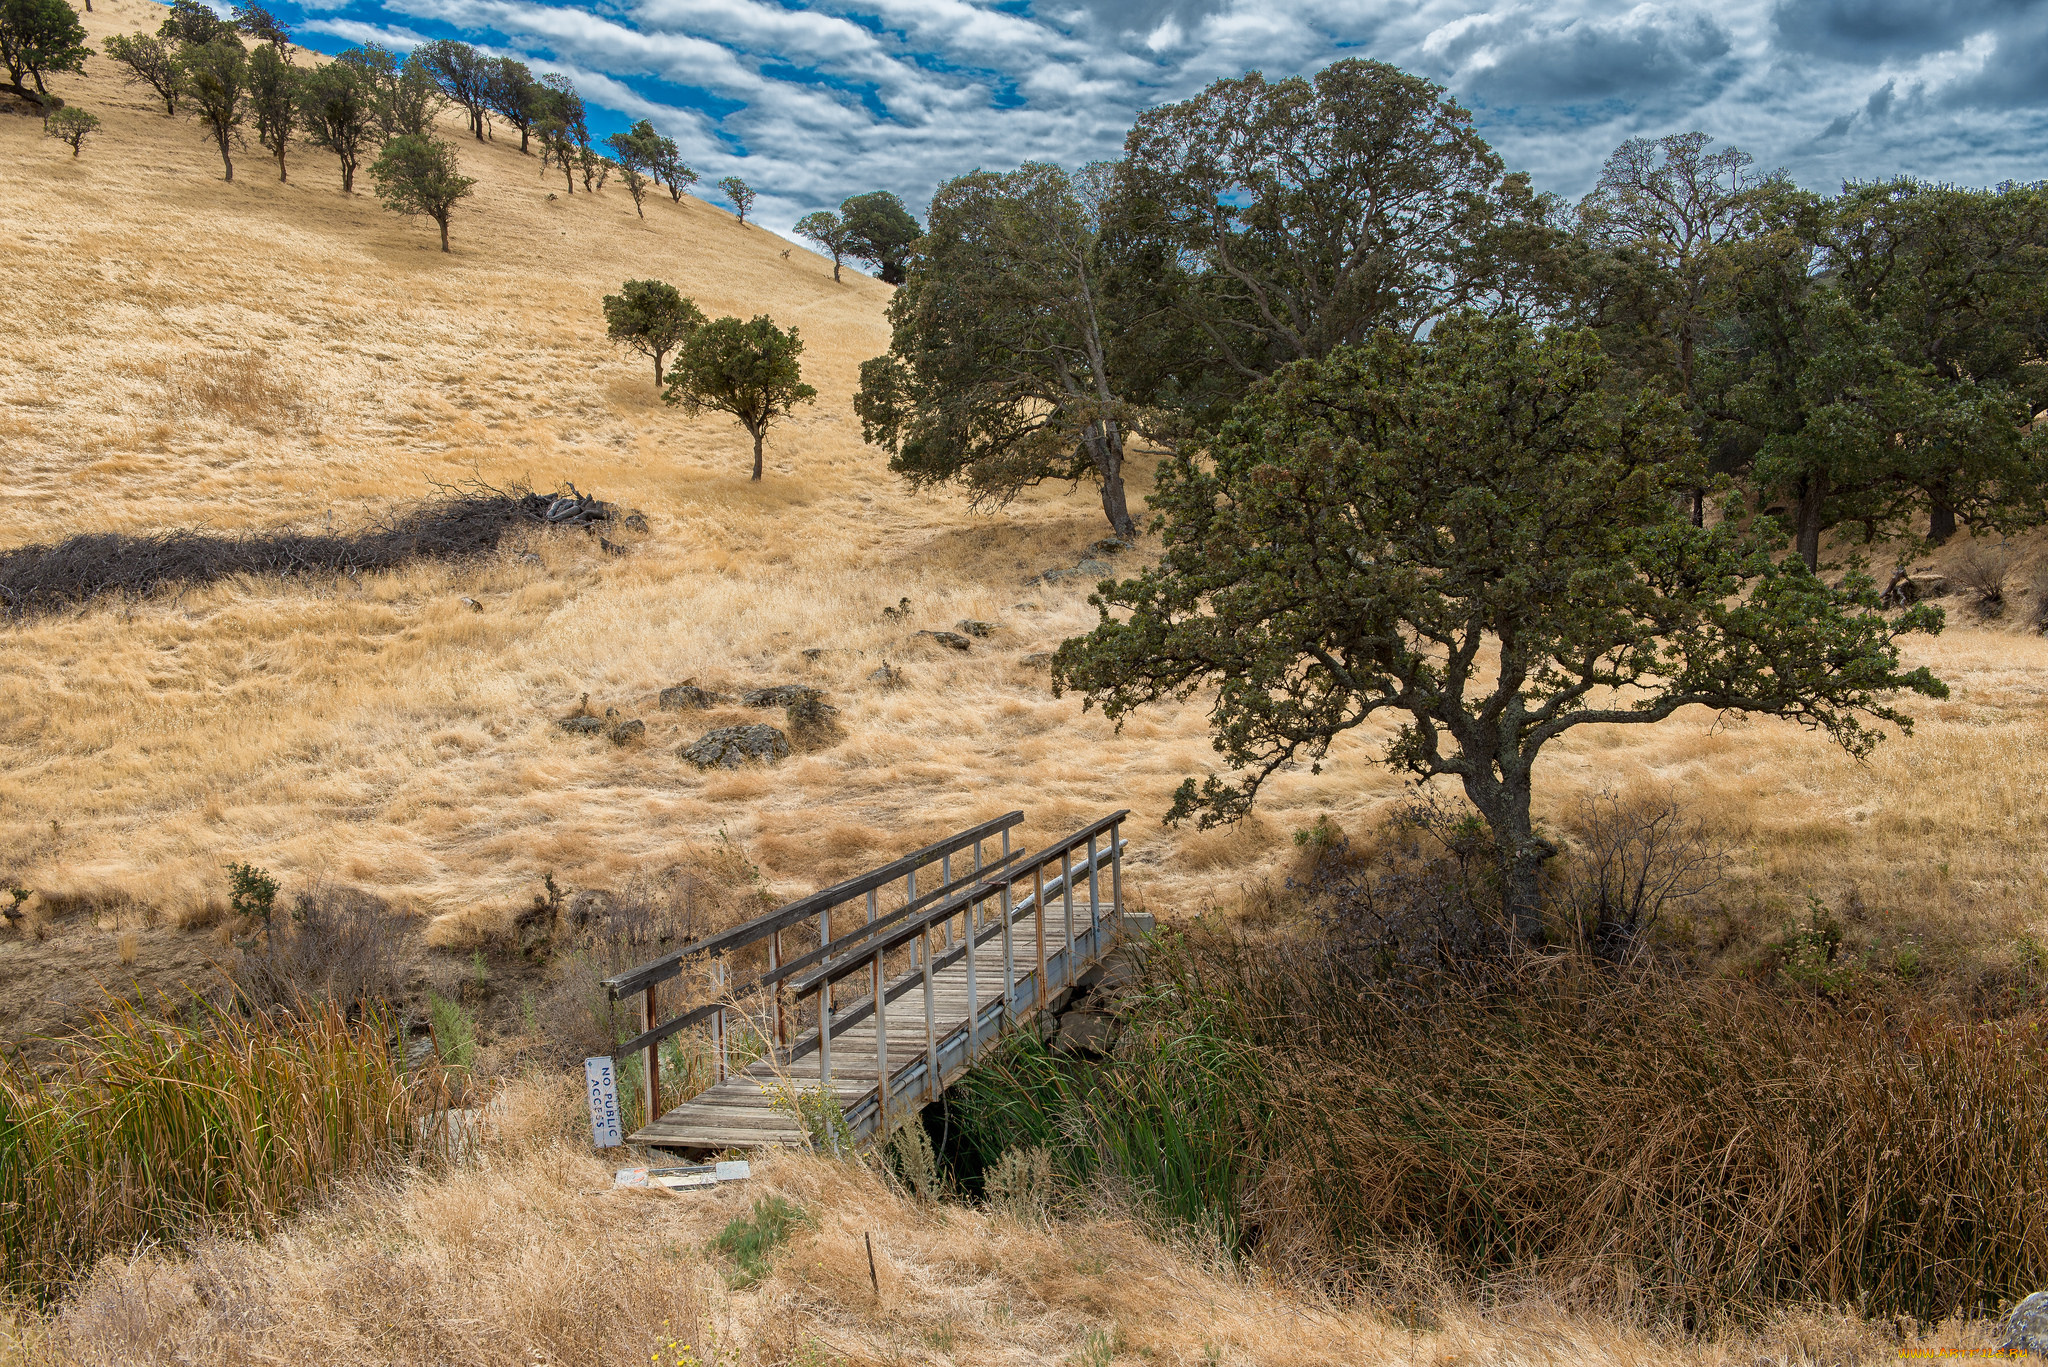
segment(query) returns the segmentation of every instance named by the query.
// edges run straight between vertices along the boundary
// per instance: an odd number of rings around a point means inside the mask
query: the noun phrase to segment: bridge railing
[[[819,1052],[821,1084],[831,1087],[834,1037],[874,1016],[876,1089],[846,1110],[856,1133],[882,1132],[906,1089],[936,1095],[944,1078],[974,1059],[984,1038],[1005,1029],[1024,1004],[1039,1005],[1076,976],[1076,964],[1099,957],[1122,912],[1120,825],[1129,813],[1121,810],[1029,855],[1011,850],[1011,831],[1023,821],[1022,812],[1010,812],[606,980],[613,1000],[639,996],[642,1032],[618,1046],[616,1060],[642,1053],[645,1114],[650,1122],[663,1114],[661,1044],[684,1029],[709,1025],[715,1082],[725,1077],[729,1012],[758,1013],[770,1052],[788,1062]],[[892,1003],[921,986],[925,995],[925,1036],[918,1060],[892,1073],[888,1065],[887,1012],[875,1015],[876,998]],[[964,959],[968,1013],[964,1024],[941,1032],[936,1015],[934,976]],[[662,986],[706,969],[716,998],[661,1019]],[[1038,916],[1021,977],[1014,927],[1050,897],[1059,897],[1064,914],[1050,940],[1047,915]],[[1002,937],[1005,984],[991,997],[978,981],[975,949]],[[766,966],[735,984],[727,968],[738,956],[757,957],[764,949]],[[816,925],[816,948],[788,954],[785,935],[808,939],[806,922]],[[849,903],[864,917],[854,929],[833,935],[834,919],[844,926]],[[846,1002],[844,983],[861,976],[865,994]],[[1076,907],[1076,884],[1086,879],[1086,910]],[[955,877],[955,857],[968,868]]]

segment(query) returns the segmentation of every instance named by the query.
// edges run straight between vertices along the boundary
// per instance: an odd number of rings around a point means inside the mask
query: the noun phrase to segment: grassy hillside
[[[569,197],[506,137],[481,146],[445,120],[478,191],[455,215],[453,256],[438,252],[432,227],[340,193],[331,157],[295,150],[288,185],[252,144],[226,184],[210,143],[97,58],[53,88],[106,121],[78,160],[28,118],[0,118],[0,153],[26,192],[0,201],[0,436],[10,477],[0,547],[90,530],[350,525],[449,481],[574,483],[647,514],[652,530],[616,557],[581,535],[545,536],[485,563],[336,581],[247,580],[6,626],[0,676],[0,873],[46,894],[43,906],[94,910],[87,958],[143,924],[205,921],[229,860],[372,889],[434,919],[434,937],[451,944],[500,922],[546,872],[584,888],[656,872],[709,842],[740,841],[773,893],[795,894],[932,834],[1017,805],[1040,836],[1120,804],[1154,816],[1182,775],[1211,765],[1199,707],[1153,713],[1117,735],[1020,663],[1091,621],[1083,586],[1025,587],[1027,576],[1074,560],[1106,528],[1088,492],[1045,491],[994,517],[906,493],[861,439],[849,404],[859,362],[884,348],[887,289],[697,200],[650,199],[642,221],[621,188]],[[1999,622],[1970,622],[1913,649],[1957,690],[1863,766],[1789,726],[1688,715],[1659,728],[1577,730],[1539,770],[1539,803],[1561,822],[1579,795],[1604,787],[1668,786],[1740,846],[1739,922],[1698,932],[1738,948],[1748,926],[1803,912],[1809,893],[1941,938],[2012,944],[2042,919],[2048,827],[2037,797],[2048,774],[2048,643],[2014,625],[2034,611],[2031,594]],[[749,485],[745,433],[717,417],[685,420],[658,402],[646,361],[605,344],[598,301],[626,277],[669,279],[711,313],[764,314],[801,329],[819,401],[771,438],[767,480]],[[1363,762],[1382,736],[1356,734],[1321,773],[1283,774],[1262,817],[1230,833],[1168,833],[1147,818],[1133,825],[1135,895],[1167,914],[1230,906],[1278,870],[1292,832],[1326,811],[1351,825],[1400,794],[1400,778]],[[654,693],[689,678],[717,687],[812,681],[842,713],[844,741],[769,769],[704,774],[674,754],[703,729],[760,713],[659,713]],[[622,750],[553,725],[584,697],[648,721],[645,739]],[[94,38],[156,24],[157,6],[111,0],[85,19]],[[911,636],[971,616],[1000,626],[962,657]],[[900,690],[868,679],[885,660],[908,675]],[[908,597],[907,625],[881,612]]]

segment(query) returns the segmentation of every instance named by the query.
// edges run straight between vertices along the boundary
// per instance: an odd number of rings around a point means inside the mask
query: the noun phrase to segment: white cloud
[[[885,186],[918,207],[938,181],[976,166],[1005,167],[1033,157],[1076,164],[1116,153],[1136,112],[1254,67],[1279,80],[1351,55],[1384,59],[1442,82],[1467,103],[1510,166],[1531,170],[1542,188],[1582,194],[1608,152],[1624,138],[1701,128],[1822,189],[1846,175],[1914,174],[1979,183],[2036,175],[2048,96],[2037,75],[2048,55],[2048,0],[1687,0],[1676,5],[1575,0],[1044,0],[1023,12],[985,0],[613,0],[593,9],[515,0],[356,0],[306,27],[352,41],[417,42],[414,26],[452,29],[570,75],[593,103],[657,123],[709,179],[737,172],[761,189],[761,218],[774,227],[850,193]]]

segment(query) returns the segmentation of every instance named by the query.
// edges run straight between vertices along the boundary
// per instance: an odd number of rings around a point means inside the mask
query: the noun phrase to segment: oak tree
[[[495,64],[471,45],[457,40],[444,39],[422,44],[413,53],[439,84],[448,97],[467,111],[472,132],[478,141],[484,141],[486,113],[491,109],[491,89]]]
[[[533,76],[526,64],[508,56],[496,59],[489,73],[487,96],[491,107],[520,131],[520,153],[530,155],[529,140],[533,125],[544,115],[545,89]]]
[[[303,75],[286,58],[278,46],[266,42],[250,54],[248,67],[249,109],[255,123],[260,143],[276,156],[281,183],[287,180],[286,153],[298,123]]]
[[[847,231],[847,255],[871,265],[883,282],[900,286],[905,282],[906,262],[922,231],[896,194],[885,191],[875,191],[849,197],[842,202],[838,213]]]
[[[100,128],[100,120],[91,113],[71,105],[50,112],[44,121],[44,136],[57,139],[71,147],[74,159],[79,156],[83,141]]]
[[[67,72],[82,73],[91,50],[76,12],[63,0],[0,0],[0,64],[6,68],[11,89],[40,104],[47,98],[46,75]],[[24,76],[35,84],[33,93],[23,84]]]
[[[158,36],[176,46],[189,45],[197,46],[209,44],[234,35],[237,26],[198,0],[171,0],[168,14],[159,26]]]
[[[848,250],[850,239],[849,229],[839,214],[828,210],[813,212],[802,217],[794,224],[794,230],[801,236],[815,243],[831,257],[835,282],[841,281],[841,264]]]
[[[364,63],[351,59],[352,52],[307,71],[299,86],[299,116],[306,141],[333,152],[338,158],[344,194],[353,193],[353,178],[363,156],[378,141],[377,89]]]
[[[179,75],[173,47],[157,36],[138,33],[131,35],[114,35],[105,40],[104,49],[106,55],[129,69],[124,84],[146,83],[165,102],[167,117],[175,117]]]
[[[731,414],[752,437],[754,445],[753,481],[762,479],[764,440],[770,426],[791,413],[795,405],[814,402],[817,390],[802,381],[799,360],[803,345],[796,329],[781,330],[765,315],[743,322],[735,317],[722,317],[695,328],[682,345],[670,372],[663,399],[692,417],[707,409]]]
[[[1675,401],[1653,390],[1620,385],[1589,331],[1537,336],[1516,319],[1443,319],[1425,342],[1386,333],[1289,366],[1255,386],[1204,456],[1183,450],[1162,465],[1156,497],[1166,549],[1158,566],[1099,593],[1100,625],[1057,651],[1053,679],[1119,720],[1152,700],[1207,695],[1215,748],[1240,776],[1185,781],[1168,816],[1209,825],[1242,817],[1272,773],[1303,757],[1319,769],[1335,740],[1385,715],[1398,727],[1377,758],[1417,776],[1455,778],[1488,825],[1515,934],[1526,944],[1542,941],[1541,867],[1555,849],[1531,817],[1532,778],[1542,748],[1578,725],[1653,725],[1688,707],[1783,718],[1823,732],[1852,754],[1865,755],[1883,738],[1882,724],[1911,729],[1893,694],[1947,695],[1927,669],[1901,666],[1899,637],[1940,628],[1940,613],[1922,606],[1887,619],[1870,579],[1854,574],[1831,586],[1794,559],[1778,559],[1736,519],[1698,528],[1673,496],[1700,478],[1691,435]]]
[[[449,252],[449,218],[455,204],[472,193],[474,180],[460,174],[455,149],[446,142],[423,135],[402,134],[387,144],[370,170],[382,202],[395,213],[427,216],[439,226],[442,252]]]
[[[606,295],[602,304],[610,341],[652,358],[657,389],[664,384],[664,358],[705,322],[705,317],[692,301],[666,282],[628,280],[617,295]]]
[[[1127,506],[1123,475],[1130,410],[1112,373],[1119,320],[1099,273],[1105,167],[1092,167],[1078,183],[1058,166],[1028,163],[1011,173],[975,172],[943,184],[933,195],[927,229],[890,308],[891,352],[864,363],[855,404],[866,440],[891,451],[891,469],[917,487],[962,482],[976,506],[998,506],[1046,480],[1095,483],[1115,536],[1129,538],[1138,530]]]
[[[179,50],[182,97],[187,108],[215,142],[223,160],[225,181],[233,181],[232,149],[243,142],[240,130],[248,111],[250,71],[249,58],[239,38],[230,31],[224,36],[202,44],[185,43]]]
[[[719,188],[733,205],[740,223],[744,226],[747,215],[756,199],[756,193],[739,176],[728,176],[717,181]]]

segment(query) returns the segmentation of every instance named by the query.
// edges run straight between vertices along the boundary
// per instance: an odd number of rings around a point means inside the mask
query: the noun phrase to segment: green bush
[[[267,871],[246,863],[234,863],[226,866],[230,885],[230,909],[235,915],[260,919],[267,925],[271,919],[279,884]]]
[[[735,1287],[751,1286],[764,1279],[770,1270],[769,1259],[775,1248],[787,1240],[792,1231],[809,1220],[801,1207],[779,1195],[769,1195],[756,1200],[750,1215],[733,1217],[711,1246],[732,1260],[735,1266],[732,1281]]]

